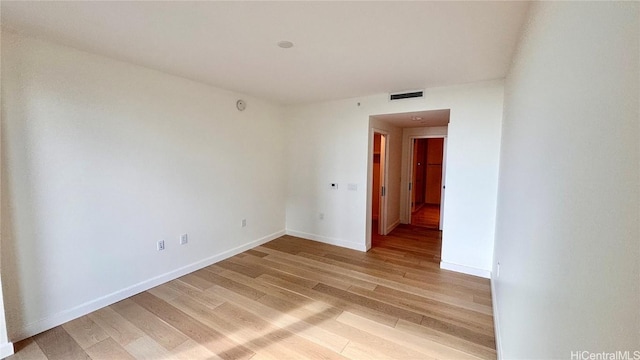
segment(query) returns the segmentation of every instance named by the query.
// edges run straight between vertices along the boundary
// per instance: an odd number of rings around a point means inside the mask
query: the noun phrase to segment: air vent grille
[[[422,90],[418,90],[420,91],[413,91],[397,93],[391,93],[389,98],[390,100],[391,101],[405,99],[417,98],[421,98],[425,96]]]

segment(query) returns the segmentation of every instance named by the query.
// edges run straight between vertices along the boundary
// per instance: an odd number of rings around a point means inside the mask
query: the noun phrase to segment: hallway
[[[440,220],[440,205],[434,204],[425,204],[416,211],[412,213],[411,218],[411,225],[426,227],[432,229],[438,229]]]

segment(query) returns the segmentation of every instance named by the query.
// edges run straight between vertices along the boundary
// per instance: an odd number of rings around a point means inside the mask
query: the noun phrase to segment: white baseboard
[[[400,220],[399,219],[394,222],[394,223],[387,227],[386,232],[386,234],[388,234],[392,231],[400,224]]]
[[[14,350],[13,343],[9,342],[1,345],[0,346],[0,359],[3,359],[14,354]]]
[[[491,282],[491,287],[492,303],[494,322],[494,328],[496,345],[497,359],[499,360],[503,359],[502,353],[500,326],[498,307],[497,297],[496,293],[495,282],[492,277]]]
[[[443,269],[457,272],[475,276],[481,277],[489,279],[491,278],[491,272],[487,270],[479,269],[462,265],[440,261],[440,268]]]
[[[57,313],[35,322],[27,325],[22,329],[11,334],[11,340],[16,341],[25,339],[107,306],[152,288],[228,258],[250,249],[268,242],[286,234],[285,231],[281,230],[261,238],[190,264],[147,280],[141,282],[96,299],[87,302],[70,309]]]
[[[287,229],[285,234],[311,240],[321,242],[328,244],[347,248],[360,251],[365,252],[367,251],[366,246],[363,242],[362,244],[323,236],[315,234],[307,233],[289,229]]]

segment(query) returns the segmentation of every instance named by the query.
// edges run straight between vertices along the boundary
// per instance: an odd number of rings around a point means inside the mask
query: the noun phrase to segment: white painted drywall
[[[7,332],[4,299],[2,288],[2,282],[0,278],[0,359],[7,357],[14,353],[13,344],[8,340],[8,336]],[[2,242],[1,240],[2,234],[0,231],[0,263],[1,265]],[[0,230],[2,225],[2,207],[0,207]],[[2,149],[0,146],[0,169],[2,164]],[[0,124],[2,123],[2,116],[4,112],[0,110]],[[0,139],[1,139],[2,128],[0,125]],[[2,193],[0,191],[0,204],[1,202]],[[2,53],[1,48],[1,41],[0,44],[0,54]],[[1,64],[1,57],[0,62]],[[0,181],[1,183],[1,176]]]
[[[288,162],[287,231],[293,234],[362,250],[366,247],[367,227],[367,196],[369,133],[369,116],[374,115],[438,109],[452,109],[448,130],[447,161],[447,199],[444,207],[443,262],[460,266],[458,270],[488,276],[492,262],[501,124],[502,118],[503,85],[500,80],[452,87],[426,89],[424,98],[389,102],[386,94],[314,104],[292,106],[285,109],[288,129]],[[348,192],[345,185],[336,191],[328,189],[331,182],[358,184],[358,192]],[[326,215],[324,221],[318,218],[320,211]],[[405,186],[406,178],[400,185]]]
[[[403,179],[407,179],[401,188],[400,203],[400,212],[401,222],[406,224],[410,222],[410,215],[411,211],[410,200],[410,193],[408,183],[410,180],[409,172],[411,153],[413,150],[412,138],[419,137],[446,137],[448,130],[447,126],[435,126],[431,127],[407,128],[403,128],[402,141],[402,157],[401,172]],[[446,161],[445,163],[445,171],[446,169]]]
[[[638,2],[537,2],[532,5],[529,24],[506,83],[495,258],[500,264],[500,276],[494,278],[494,302],[502,359],[572,358],[572,351],[610,352],[615,351],[640,351],[640,263],[639,200],[640,196],[639,145],[640,11]]]
[[[14,348],[13,343],[9,341],[7,330],[3,292],[1,288],[1,281],[0,284],[0,360],[14,354]]]
[[[2,274],[10,339],[19,339],[126,296],[252,245],[284,233],[285,172],[284,129],[280,107],[257,99],[226,91],[140,67],[46,42],[2,32]],[[237,98],[244,98],[248,105],[243,113],[235,109]],[[188,246],[177,245],[181,233],[189,233]],[[156,240],[166,240],[166,251],[156,251]],[[243,217],[249,222],[245,229],[240,226]]]

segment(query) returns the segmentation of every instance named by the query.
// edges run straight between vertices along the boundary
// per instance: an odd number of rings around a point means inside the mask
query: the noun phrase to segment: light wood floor
[[[368,254],[287,236],[127,299],[15,344],[17,353],[9,359],[296,359],[302,358],[401,359],[454,359],[473,358],[496,359],[489,280],[439,270],[440,232],[402,225],[389,236],[374,238],[375,246]]]
[[[411,225],[422,226],[437,229],[439,228],[440,216],[440,205],[430,204],[424,204],[420,209],[412,213],[411,218]]]

